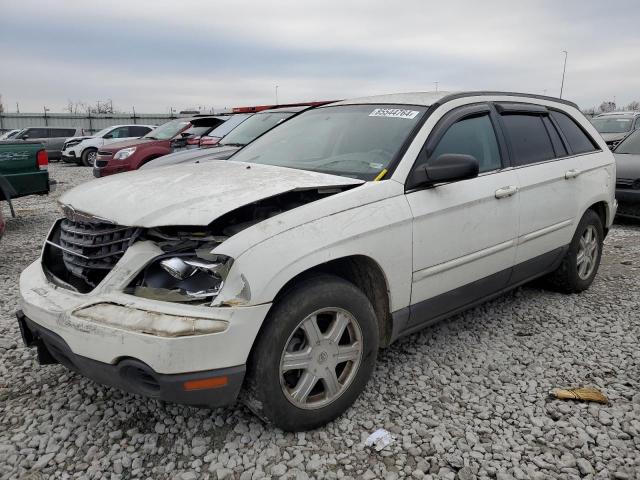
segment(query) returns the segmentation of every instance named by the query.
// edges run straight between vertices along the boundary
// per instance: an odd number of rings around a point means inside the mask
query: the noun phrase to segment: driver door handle
[[[565,179],[572,179],[577,177],[580,175],[581,171],[576,169],[572,169],[565,172]]]
[[[512,196],[517,193],[518,189],[518,187],[514,186],[505,186],[495,191],[495,197],[498,199],[506,198]]]

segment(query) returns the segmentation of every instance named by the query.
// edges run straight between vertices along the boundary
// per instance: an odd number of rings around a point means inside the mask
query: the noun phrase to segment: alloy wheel
[[[323,407],[335,401],[348,387],[356,375],[362,359],[363,346],[361,329],[356,319],[348,312],[339,308],[332,307],[316,311],[301,321],[288,339],[281,357],[279,374],[282,390],[289,402],[302,409],[315,409]]]
[[[576,260],[577,270],[579,278],[585,280],[589,278],[595,269],[598,253],[598,237],[596,229],[593,225],[589,225],[581,237],[579,244],[579,248]]]

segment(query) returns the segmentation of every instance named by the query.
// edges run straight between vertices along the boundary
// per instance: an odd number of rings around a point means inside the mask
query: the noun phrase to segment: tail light
[[[40,170],[47,170],[48,168],[49,161],[48,160],[48,156],[46,150],[39,150],[37,154],[37,165]]]
[[[217,145],[220,140],[221,139],[217,137],[203,136],[200,140],[199,144],[201,148],[202,147],[206,147],[213,146]]]

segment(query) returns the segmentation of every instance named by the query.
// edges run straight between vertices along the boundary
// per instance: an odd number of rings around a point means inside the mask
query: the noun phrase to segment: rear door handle
[[[572,179],[578,177],[581,173],[581,171],[576,169],[572,169],[565,172],[565,179]]]
[[[509,197],[517,193],[518,189],[516,186],[505,186],[495,191],[495,197],[498,199]]]

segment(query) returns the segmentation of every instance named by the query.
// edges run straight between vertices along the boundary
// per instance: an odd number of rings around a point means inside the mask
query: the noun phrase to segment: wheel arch
[[[599,201],[589,206],[586,210],[591,210],[595,212],[600,218],[605,236],[607,235],[609,229],[608,226],[610,223],[610,211],[608,203],[604,201]]]
[[[377,318],[380,346],[389,346],[392,336],[392,317],[390,309],[390,303],[388,282],[385,273],[379,264],[373,258],[363,255],[350,255],[313,266],[299,273],[286,282],[275,295],[274,304],[302,280],[322,274],[329,274],[343,279],[353,284],[363,292],[371,302]]]

